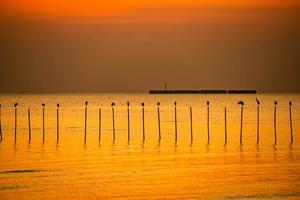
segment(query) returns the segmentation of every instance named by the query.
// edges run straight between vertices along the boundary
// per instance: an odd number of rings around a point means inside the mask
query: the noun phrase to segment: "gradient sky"
[[[161,89],[165,81],[169,83],[169,89],[257,89],[261,91],[289,91],[300,92],[300,1],[294,0],[148,0],[0,0],[0,63],[1,69],[0,92],[142,92],[151,89]]]

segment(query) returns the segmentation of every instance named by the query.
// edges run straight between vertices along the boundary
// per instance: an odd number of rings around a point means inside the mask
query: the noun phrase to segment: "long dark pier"
[[[149,90],[149,94],[256,94],[257,92],[257,90]]]

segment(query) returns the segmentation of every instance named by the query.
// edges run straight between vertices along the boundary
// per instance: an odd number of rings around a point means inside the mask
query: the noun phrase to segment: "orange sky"
[[[134,14],[136,12],[149,8],[167,8],[165,7],[176,9],[184,7],[194,8],[208,8],[206,7],[215,8],[241,8],[245,9],[250,8],[266,8],[277,7],[298,6],[300,5],[300,1],[296,0],[241,0],[187,0],[183,1],[175,0],[111,0],[107,1],[95,0],[1,0],[0,5],[0,16],[3,17],[66,17],[89,16],[118,16]]]
[[[210,89],[231,88],[235,89],[252,88],[267,91],[300,91],[299,67],[300,31],[299,21],[300,17],[300,0],[0,0],[0,44],[1,67],[0,92],[37,91],[79,91],[83,92],[96,91],[145,91],[150,88],[159,88],[166,80],[175,89],[196,89],[205,88]],[[82,71],[86,71],[86,76],[82,76]],[[48,78],[44,79],[45,71]]]

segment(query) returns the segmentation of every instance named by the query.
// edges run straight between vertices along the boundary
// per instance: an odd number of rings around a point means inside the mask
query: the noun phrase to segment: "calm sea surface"
[[[0,144],[0,199],[258,199],[300,199],[300,94],[220,95],[160,95],[138,94],[71,94],[27,95],[2,95],[0,96],[1,110],[1,123],[3,140]],[[260,142],[257,146],[257,112],[256,97],[261,101],[260,112]],[[236,103],[241,100],[245,102],[243,113],[243,145],[240,145],[240,125],[241,107]],[[274,100],[278,100],[277,113],[277,145],[274,145]],[[293,101],[292,112],[292,119],[294,143],[290,146],[290,128],[289,101]],[[160,101],[161,142],[158,142],[158,117],[156,103]],[[128,140],[127,101],[130,101],[130,144]],[[45,103],[45,131],[43,144],[42,113],[41,103]],[[85,111],[85,101],[89,102],[87,110],[87,124],[86,143],[84,143]],[[177,101],[177,143],[175,143],[175,130],[174,101]],[[206,101],[210,101],[209,132],[210,140],[208,145],[207,114]],[[28,142],[28,108],[31,113],[31,143]],[[17,101],[17,139],[15,143],[15,112],[14,105]],[[143,143],[142,102],[144,102],[145,141]],[[227,109],[227,145],[224,145],[225,135],[225,105]],[[115,126],[115,141],[113,137],[112,102],[116,104],[114,108]],[[59,141],[57,144],[57,103],[59,103]],[[101,140],[99,143],[99,108],[101,108]],[[191,144],[191,131],[190,106],[192,110],[192,121],[193,141]]]

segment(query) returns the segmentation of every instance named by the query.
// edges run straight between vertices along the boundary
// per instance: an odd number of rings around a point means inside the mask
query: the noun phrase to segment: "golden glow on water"
[[[55,198],[68,199],[84,199],[89,198],[104,199],[111,198],[134,199],[172,199],[176,198],[199,199],[238,199],[261,198],[296,199],[300,198],[300,135],[300,113],[298,108],[300,96],[292,94],[248,95],[237,96],[223,95],[207,95],[203,96],[181,95],[113,94],[91,94],[81,95],[70,94],[66,95],[1,95],[3,140],[0,146],[0,199],[51,199]],[[278,102],[278,144],[273,147],[273,102],[276,98]],[[256,146],[256,106],[255,97],[261,99],[260,144]],[[240,100],[245,100],[244,119],[243,146],[239,145],[240,108],[236,103]],[[293,118],[294,144],[289,146],[290,136],[288,101],[293,101]],[[84,100],[89,100],[87,142],[83,144],[84,128]],[[128,99],[131,103],[131,142],[127,145],[127,103]],[[156,102],[160,100],[162,141],[158,143],[158,138]],[[174,145],[174,101],[177,101],[178,119],[178,143]],[[56,103],[60,103],[60,142],[56,145]],[[210,144],[207,146],[206,107],[206,100],[210,100]],[[18,110],[18,124],[17,141],[14,145],[14,105],[15,101],[19,103]],[[42,109],[40,105],[43,101],[46,105],[46,118],[45,143],[42,143]],[[112,142],[112,121],[111,102],[115,102],[116,141]],[[189,106],[193,107],[193,127],[194,143],[190,144]],[[145,102],[145,125],[146,141],[142,144],[142,113],[141,102]],[[224,147],[224,109],[227,105],[228,144]],[[101,106],[102,112],[102,135],[100,145],[98,141],[98,110]],[[32,139],[28,145],[28,129],[27,108],[31,108]]]

